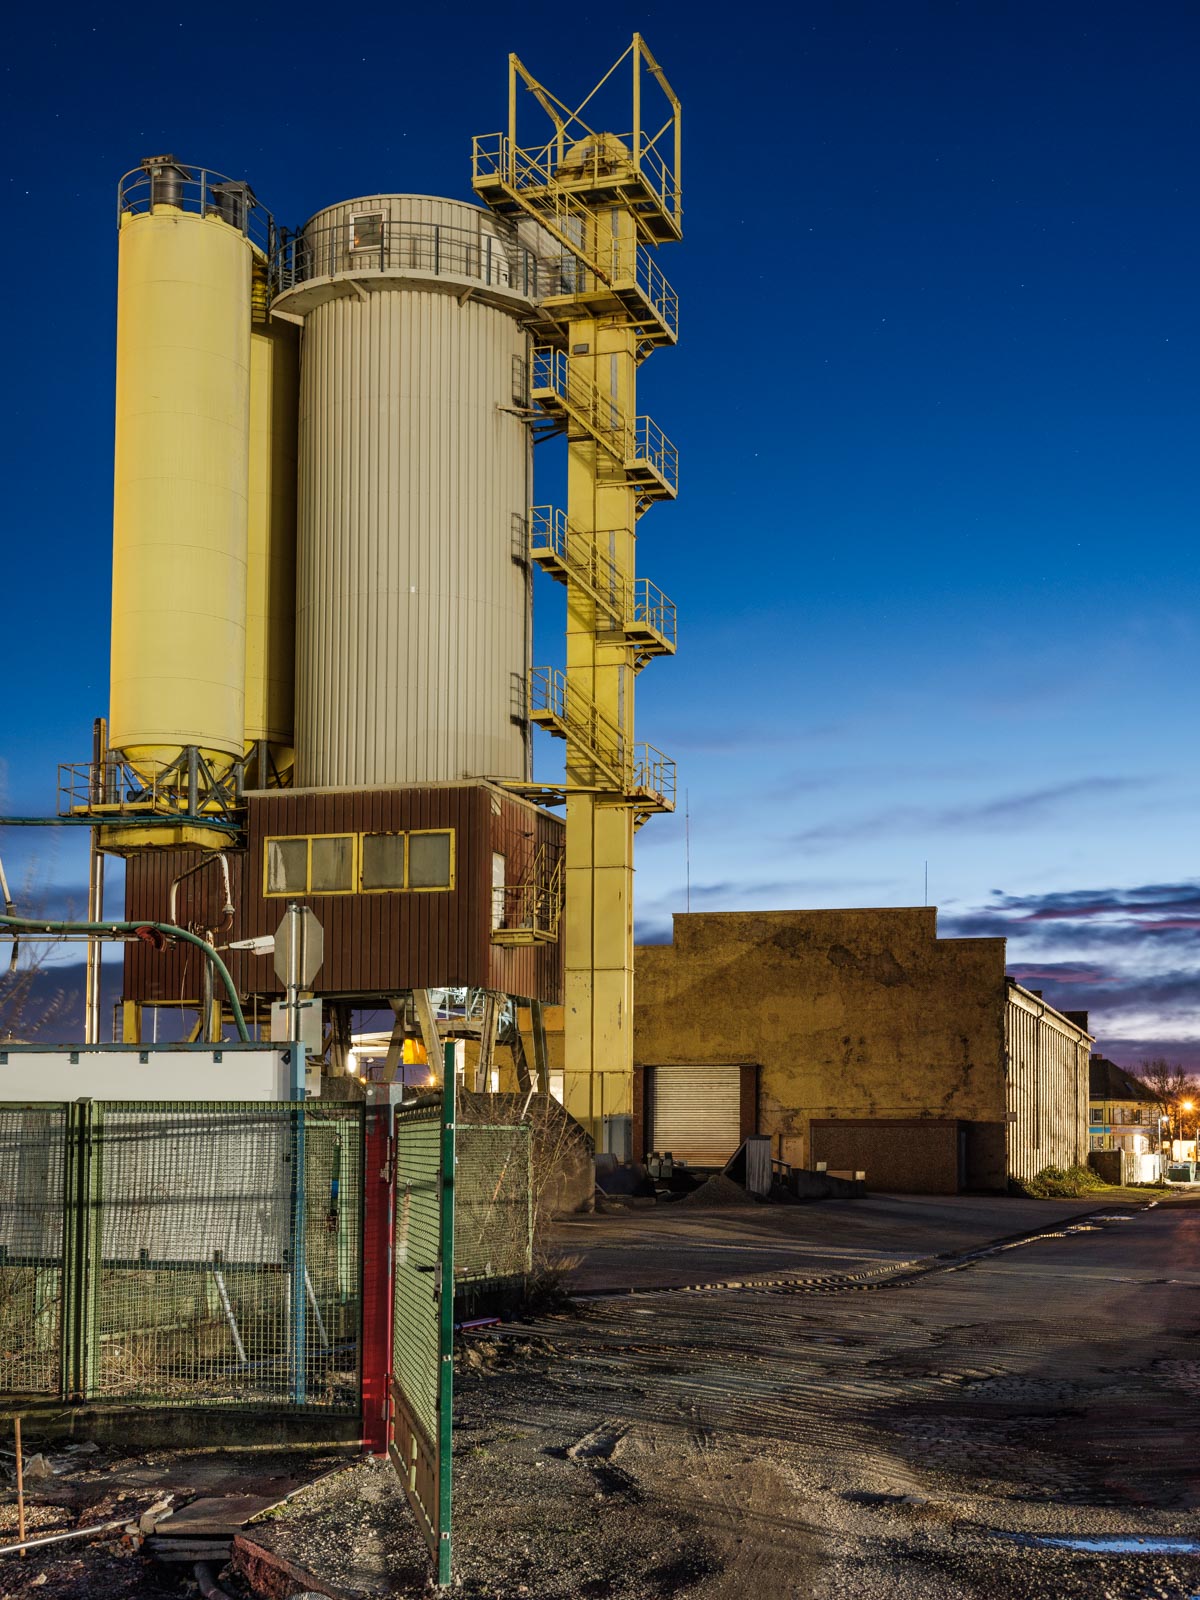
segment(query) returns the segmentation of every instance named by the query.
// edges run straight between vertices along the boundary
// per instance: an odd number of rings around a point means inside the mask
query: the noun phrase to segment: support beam
[[[485,991],[481,1025],[479,1053],[476,1071],[475,1092],[480,1093],[489,1091],[500,1005],[504,997],[494,991]]]
[[[349,1055],[352,1045],[352,1008],[346,1002],[330,1002],[328,1006],[329,1024],[329,1074],[331,1078],[340,1078],[349,1075]]]
[[[126,1044],[142,1044],[142,1006],[140,1002],[123,999],[121,1009],[122,1033],[122,1042]]]
[[[385,1084],[391,1084],[403,1062],[403,1047],[407,1032],[407,1005],[404,996],[390,996],[389,1001],[394,1017],[393,1028],[380,1080]]]
[[[437,1076],[442,1064],[442,1050],[437,1023],[436,1010],[427,989],[414,989],[412,993],[412,1002],[425,1051],[431,1077]]]
[[[533,999],[530,1003],[531,1026],[536,1084],[536,1089],[539,1094],[548,1095],[550,1091],[549,1068],[543,1002]]]
[[[520,1093],[529,1093],[532,1089],[532,1082],[519,1021],[519,1009],[522,1003],[516,997],[510,997],[511,1009],[511,1020],[502,1035],[501,1042],[508,1046],[512,1056],[517,1086]]]

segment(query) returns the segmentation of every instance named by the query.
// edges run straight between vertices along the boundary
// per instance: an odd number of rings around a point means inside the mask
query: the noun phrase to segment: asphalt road
[[[820,1275],[880,1270],[948,1252],[968,1250],[996,1239],[1046,1227],[1097,1210],[1096,1196],[1051,1202],[997,1195],[878,1195],[799,1205],[749,1203],[717,1210],[676,1203],[565,1218],[554,1225],[549,1244],[570,1265],[565,1280],[572,1293],[591,1294],[619,1288],[664,1288],[798,1272]]]
[[[1084,1600],[1188,1600],[1200,1594],[1200,1209],[1179,1203],[1148,1210],[1112,1209],[1109,1220],[1049,1223],[1050,1235],[975,1258],[927,1261],[921,1273],[701,1292],[671,1291],[607,1299],[475,1342],[476,1356],[457,1379],[456,1564],[461,1595],[600,1600],[766,1600],[795,1595],[850,1600]],[[326,1500],[272,1526],[271,1537],[343,1595],[420,1594],[425,1565],[387,1466],[375,1464],[333,1480]]]

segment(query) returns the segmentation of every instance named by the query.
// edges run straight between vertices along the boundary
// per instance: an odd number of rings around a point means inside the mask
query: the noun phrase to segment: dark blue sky
[[[249,180],[278,218],[292,224],[337,198],[389,188],[469,196],[470,137],[502,124],[510,48],[566,99],[583,92],[641,27],[684,100],[685,241],[660,257],[682,300],[682,342],[644,367],[640,400],[681,447],[681,498],[642,523],[640,566],[680,604],[681,652],[641,678],[640,734],[677,756],[691,805],[692,907],[920,903],[925,859],[945,932],[1008,932],[1012,964],[1063,1004],[1092,1005],[1108,1048],[1130,1059],[1152,1044],[1200,1056],[1200,891],[1197,887],[1197,279],[1195,79],[1200,20],[1194,5],[839,2],[798,7],[611,6],[203,8],[25,8],[9,31],[4,74],[7,174],[5,689],[0,726],[5,812],[52,810],[55,762],[87,755],[91,717],[106,708],[116,177],[163,149]],[[685,897],[681,816],[640,834],[639,921],[643,936],[663,936]],[[80,882],[80,840],[37,842],[50,894]],[[553,652],[562,591],[540,589],[542,655]],[[29,855],[34,836],[7,835],[9,865]]]

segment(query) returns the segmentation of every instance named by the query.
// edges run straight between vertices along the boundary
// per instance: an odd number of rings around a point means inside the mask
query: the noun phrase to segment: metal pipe
[[[101,948],[98,941],[88,940],[85,971],[85,1044],[98,1044],[100,1039],[101,965]],[[97,830],[93,828],[90,837],[89,860],[88,915],[89,922],[103,921],[104,876],[105,870],[103,853],[99,848]]]
[[[231,1596],[216,1583],[215,1576],[212,1565],[205,1562],[195,1563],[193,1570],[196,1581],[204,1600],[232,1600]]]
[[[0,894],[3,898],[4,906],[4,912],[9,915],[13,915],[14,907],[3,865],[2,859],[0,859]],[[14,937],[9,969],[10,973],[17,970],[20,946],[20,940]]]
[[[202,973],[201,994],[201,1015],[200,1019],[201,1029],[200,1037],[207,1043],[220,1042],[220,1025],[214,1027],[214,977],[211,965],[206,965]],[[204,930],[207,943],[212,944],[211,930]]]
[[[18,1507],[18,1530],[20,1542],[20,1555],[24,1557],[26,1548],[26,1514],[23,1469],[22,1420],[18,1415],[14,1420],[14,1434],[16,1469],[16,1484]]]
[[[216,852],[214,856],[209,856],[177,875],[172,881],[169,892],[168,913],[168,921],[172,924],[177,924],[177,888],[184,879],[203,870],[215,859],[220,862],[225,892],[225,903],[222,909],[223,915],[230,921],[234,915],[235,910],[232,900],[231,880],[227,856],[222,852]]]
[[[90,1534],[96,1534],[127,1526],[130,1518],[121,1519],[63,1533],[27,1540],[22,1544],[0,1546],[0,1556],[15,1554],[24,1550],[83,1537]]]
[[[26,932],[50,934],[78,934],[114,937],[128,933],[137,934],[143,929],[154,931],[169,939],[186,942],[198,948],[205,956],[221,979],[228,995],[239,1039],[248,1044],[251,1040],[236,988],[229,970],[215,950],[205,939],[185,929],[168,923],[119,921],[109,923],[57,922],[1,915],[0,928],[10,927]]]

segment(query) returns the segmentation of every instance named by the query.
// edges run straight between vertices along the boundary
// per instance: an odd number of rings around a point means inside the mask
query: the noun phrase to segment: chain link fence
[[[152,1102],[81,1102],[67,1106],[0,1106],[0,1391],[132,1404],[322,1409],[351,1415],[358,1410],[362,1191],[362,1110],[351,1104]]]
[[[455,1271],[457,1284],[514,1284],[524,1281],[532,1267],[533,1208],[532,1203],[532,1150],[529,1124],[502,1125],[465,1123],[460,1116],[457,1132]]]

